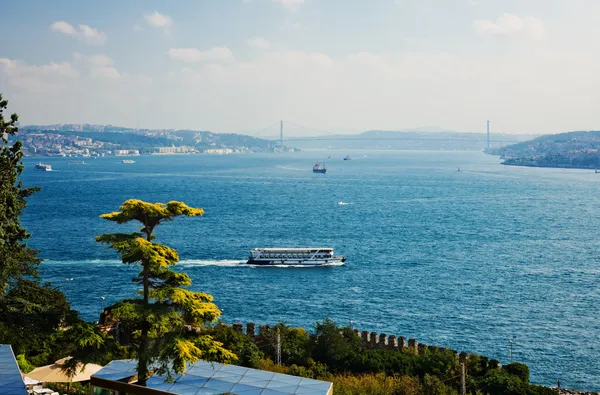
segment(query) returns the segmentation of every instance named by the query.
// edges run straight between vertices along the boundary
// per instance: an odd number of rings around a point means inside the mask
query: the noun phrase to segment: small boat
[[[457,172],[461,172],[460,166],[457,170]]]
[[[125,164],[132,164],[136,162],[133,160],[122,160],[122,163]]]
[[[342,256],[334,256],[334,248],[256,248],[250,250],[250,255],[246,264],[271,266],[275,265],[294,266],[331,266],[342,265],[347,260]]]
[[[69,165],[83,165],[86,163],[83,161],[71,161],[70,160]]]
[[[353,159],[349,156],[346,156],[342,159],[346,161],[348,160],[350,160]]]
[[[36,164],[34,168],[35,170],[42,171],[52,171],[52,169],[51,165],[47,164],[44,164],[40,162],[41,163]]]
[[[326,173],[327,170],[324,163],[316,163],[313,167],[313,172],[316,173]]]
[[[600,170],[596,169],[595,170],[595,174],[599,174],[600,172]]]
[[[337,202],[338,205],[348,205],[352,204],[352,203],[341,201]]]

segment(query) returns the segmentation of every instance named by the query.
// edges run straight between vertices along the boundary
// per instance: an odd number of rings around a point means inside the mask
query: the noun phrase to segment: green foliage
[[[123,263],[140,266],[140,272],[134,281],[141,286],[142,299],[125,300],[110,307],[110,314],[119,321],[130,336],[138,361],[138,383],[144,385],[149,375],[149,367],[153,365],[157,366],[156,373],[165,374],[170,380],[172,372],[179,374],[185,372],[186,365],[202,359],[223,362],[231,362],[237,359],[236,355],[223,347],[223,343],[217,341],[209,334],[186,331],[185,326],[189,325],[200,328],[205,328],[207,323],[216,321],[220,315],[220,311],[214,303],[211,295],[182,288],[192,285],[188,275],[171,269],[179,260],[177,252],[169,247],[154,242],[153,231],[157,226],[178,216],[202,216],[204,212],[201,208],[192,208],[180,202],[172,201],[166,204],[144,202],[140,200],[127,200],[121,206],[119,211],[101,215],[102,218],[121,224],[136,220],[142,224],[141,233],[124,234],[120,233],[103,235],[96,238],[98,242],[107,244],[121,255]]]
[[[446,385],[437,377],[433,375],[426,374],[423,379],[423,393],[430,395],[456,395],[459,393],[454,389]]]
[[[375,375],[366,375],[358,376],[342,375],[336,376],[331,379],[334,384],[334,395],[362,395],[366,394],[373,395],[418,395],[424,393],[422,386],[418,378],[407,376],[396,377],[394,376],[387,376],[380,373]]]
[[[269,327],[261,331],[255,340],[261,351],[266,355],[274,359],[276,354],[277,340],[277,333],[279,333],[281,345],[281,359],[282,363],[287,365],[296,364],[301,364],[305,363],[310,351],[310,338],[307,332],[302,328],[293,328],[283,323],[279,323],[273,327]]]
[[[8,102],[0,95],[0,299],[11,285],[25,276],[37,276],[37,267],[40,262],[36,255],[37,251],[27,247],[26,241],[30,236],[20,223],[19,217],[26,206],[26,199],[40,189],[36,188],[24,188],[20,176],[24,168],[22,161],[23,154],[21,150],[22,146],[20,141],[16,141],[11,145],[8,141],[8,136],[15,136],[18,131],[17,124],[18,118],[17,114],[12,114],[8,120],[4,118],[3,112],[7,109]]]
[[[213,339],[224,344],[227,349],[232,351],[238,358],[236,363],[243,366],[254,368],[258,368],[259,364],[259,361],[265,357],[263,353],[249,336],[237,332],[231,327],[218,325],[208,329],[207,334],[211,335]]]
[[[516,363],[511,363],[502,367],[502,370],[508,374],[514,375],[518,377],[525,383],[529,383],[529,379],[530,375],[529,368],[526,364],[520,363],[514,362]]]
[[[347,369],[355,358],[358,353],[359,355],[362,348],[361,340],[350,327],[340,328],[334,322],[327,318],[322,322],[317,322],[315,335],[316,339],[311,353],[314,360],[325,364],[334,372],[340,372]]]
[[[20,354],[16,356],[16,360],[20,370],[24,373],[28,373],[31,371],[35,368],[33,365],[28,362],[24,354]]]
[[[76,312],[71,311],[64,294],[58,289],[53,287],[49,284],[41,284],[36,280],[21,279],[0,299],[0,343],[11,344],[16,354],[23,354],[33,362],[40,355],[48,355],[57,334],[57,330],[62,327],[78,321]],[[47,357],[41,356],[41,360],[45,361]]]
[[[480,382],[479,388],[485,393],[491,395],[526,395],[528,387],[519,377],[500,371],[492,371]]]

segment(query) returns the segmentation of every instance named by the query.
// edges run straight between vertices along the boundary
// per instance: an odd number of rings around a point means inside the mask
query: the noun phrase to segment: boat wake
[[[203,260],[185,259],[178,262],[178,265],[189,266],[211,266],[228,267],[232,267],[245,266],[245,260]]]

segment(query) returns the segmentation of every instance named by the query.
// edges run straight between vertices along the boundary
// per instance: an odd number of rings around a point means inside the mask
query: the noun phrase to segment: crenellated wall
[[[361,331],[354,329],[356,336],[361,338],[362,342],[367,346],[373,348],[383,348],[411,352],[420,355],[429,352],[443,352],[448,350],[447,348],[430,345],[426,345],[417,341],[417,339],[412,338],[407,341],[404,336],[388,335],[384,333],[380,334],[376,332]],[[267,325],[260,325],[258,333],[256,331],[256,327],[255,323],[251,322],[246,323],[244,332],[244,325],[240,322],[232,323],[232,328],[237,332],[246,334],[251,337],[255,337],[261,331],[270,327]],[[459,355],[457,351],[452,350],[456,357],[463,361],[467,359],[468,355],[463,352]]]

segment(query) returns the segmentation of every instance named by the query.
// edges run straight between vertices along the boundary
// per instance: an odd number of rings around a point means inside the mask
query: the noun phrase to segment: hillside
[[[560,134],[543,136],[496,150],[489,150],[490,154],[500,155],[504,160],[503,164],[512,165],[542,167],[581,168],[600,168],[600,131],[575,131]]]
[[[105,125],[90,125],[67,124],[63,125],[35,125],[20,127],[20,138],[23,142],[25,155],[48,156],[111,155],[126,150],[137,152],[141,154],[164,153],[200,153],[265,152],[279,149],[275,143],[269,140],[238,134],[220,134],[207,131],[134,129]]]

